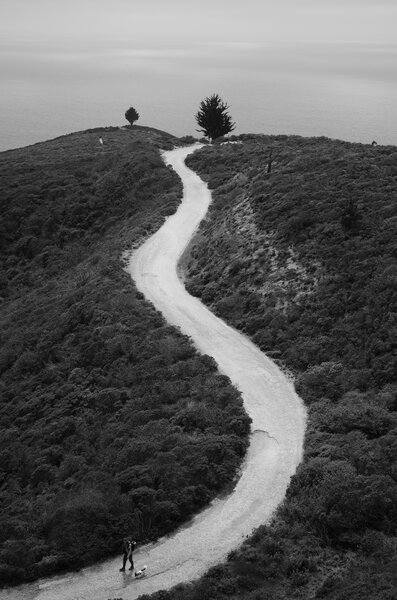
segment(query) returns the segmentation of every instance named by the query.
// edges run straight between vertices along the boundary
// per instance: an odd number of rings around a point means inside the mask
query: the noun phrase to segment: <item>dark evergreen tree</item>
[[[139,114],[135,108],[131,107],[125,112],[125,117],[128,122],[129,122],[132,128],[133,124],[133,123],[139,119]]]
[[[227,134],[234,130],[235,125],[227,111],[229,107],[227,104],[222,101],[218,94],[214,94],[202,101],[201,101],[199,109],[195,117],[198,125],[202,128],[197,131],[201,132],[212,141],[217,138]]]

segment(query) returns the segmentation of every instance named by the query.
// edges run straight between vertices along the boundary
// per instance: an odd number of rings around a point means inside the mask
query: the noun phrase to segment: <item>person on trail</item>
[[[128,559],[130,563],[129,571],[134,569],[134,564],[132,556],[133,552],[134,551],[137,543],[129,538],[124,538],[123,541],[124,548],[123,561],[123,565],[120,569],[120,571],[125,571],[125,567]]]

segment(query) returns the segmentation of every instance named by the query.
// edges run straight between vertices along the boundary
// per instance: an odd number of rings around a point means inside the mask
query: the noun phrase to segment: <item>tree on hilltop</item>
[[[133,123],[139,119],[139,114],[136,110],[135,108],[131,107],[125,112],[125,117],[128,122],[129,122],[132,128],[133,124]]]
[[[201,132],[212,141],[217,138],[229,133],[235,129],[235,125],[227,111],[229,107],[226,103],[224,103],[218,94],[214,94],[209,97],[205,98],[205,100],[201,101],[199,109],[195,116],[197,123],[202,129],[196,130]]]

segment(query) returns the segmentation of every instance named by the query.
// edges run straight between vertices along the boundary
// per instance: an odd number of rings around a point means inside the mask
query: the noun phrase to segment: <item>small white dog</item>
[[[145,576],[145,572],[147,568],[146,564],[145,566],[144,565],[140,570],[136,571],[135,572],[135,577],[141,577]]]

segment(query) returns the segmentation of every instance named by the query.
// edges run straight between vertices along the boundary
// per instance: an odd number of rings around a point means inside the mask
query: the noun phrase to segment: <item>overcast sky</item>
[[[185,44],[189,42],[222,43],[323,41],[328,42],[396,42],[397,0],[0,0],[0,39],[7,42],[73,40],[86,42],[124,39],[134,44],[157,47],[162,44],[175,45]]]

